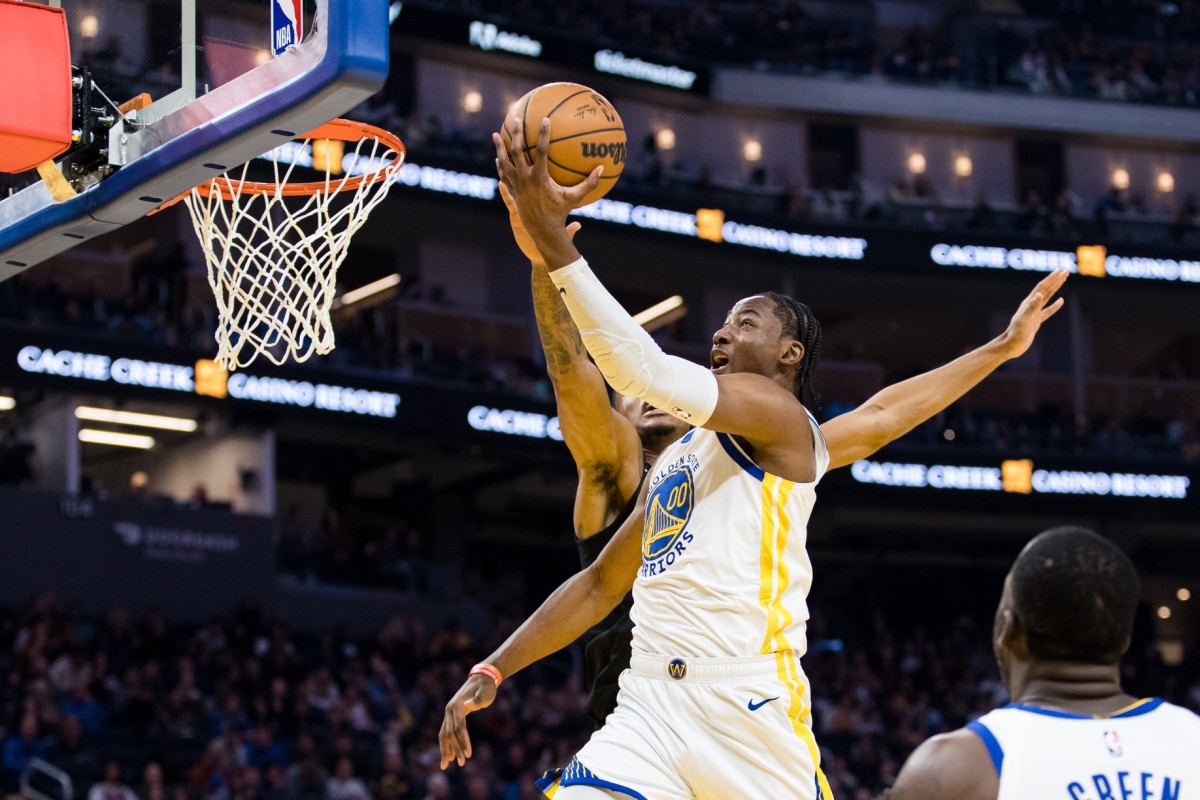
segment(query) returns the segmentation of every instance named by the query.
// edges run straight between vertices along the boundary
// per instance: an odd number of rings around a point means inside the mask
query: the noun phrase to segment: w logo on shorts
[[[694,483],[691,469],[687,466],[682,466],[669,474],[651,490],[647,502],[643,538],[643,556],[646,561],[655,560],[672,549],[690,519],[694,497]]]

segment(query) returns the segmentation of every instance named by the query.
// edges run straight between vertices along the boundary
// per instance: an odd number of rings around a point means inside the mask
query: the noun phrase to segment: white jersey
[[[817,422],[809,415],[815,445],[816,478],[810,483],[795,483],[763,471],[743,452],[730,435],[695,428],[663,452],[651,473],[645,507],[642,565],[633,587],[633,653],[704,657],[747,657],[787,651],[802,655],[806,648],[807,597],[813,573],[806,549],[808,520],[815,502],[815,486],[829,465],[828,451]]]
[[[989,713],[966,726],[982,739],[1000,776],[999,800],[1183,800],[1200,797],[1200,716],[1158,699],[1146,699],[1111,717],[1096,718],[1032,706],[1009,705]]]

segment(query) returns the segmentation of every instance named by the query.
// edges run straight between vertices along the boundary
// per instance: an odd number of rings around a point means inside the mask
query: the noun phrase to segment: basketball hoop
[[[183,197],[204,252],[218,313],[216,361],[229,370],[250,365],[260,354],[277,364],[329,353],[335,345],[331,318],[338,272],[352,237],[386,195],[404,161],[406,150],[399,137],[366,123],[338,119],[317,128],[263,156],[274,165],[274,182],[247,181],[249,163],[196,187]],[[297,165],[325,171],[323,181],[291,182]]]

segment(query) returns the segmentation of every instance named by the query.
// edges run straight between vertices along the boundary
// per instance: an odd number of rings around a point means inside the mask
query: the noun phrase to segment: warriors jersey
[[[807,596],[813,573],[806,549],[807,523],[815,501],[815,487],[830,463],[827,448],[817,422],[809,414],[816,459],[816,478],[810,483],[796,483],[762,471],[729,435],[695,428],[663,452],[652,472],[646,497],[641,566],[633,588],[633,653],[704,657],[748,657],[792,650],[798,658],[806,649]]]
[[[1061,800],[1179,800],[1200,794],[1200,716],[1158,699],[1145,699],[1110,717],[1096,718],[1033,706],[1011,705],[992,711],[966,727],[982,738],[1000,778],[999,800],[1027,800],[1031,798]]]

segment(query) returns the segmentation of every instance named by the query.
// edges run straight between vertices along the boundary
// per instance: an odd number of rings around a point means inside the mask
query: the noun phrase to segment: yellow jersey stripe
[[[785,507],[795,483],[767,473],[762,481],[762,526],[760,558],[760,603],[764,608],[767,620],[767,627],[761,651],[764,655],[783,649],[789,649],[782,633],[790,626],[794,618],[783,602],[783,597],[790,583],[790,576],[785,557],[790,523]]]
[[[1132,711],[1152,701],[1154,698],[1142,698],[1108,715],[1101,717],[1097,716],[1096,719],[1103,719],[1115,717]]]
[[[795,733],[806,746],[815,769],[817,782],[823,798],[833,800],[833,795],[827,779],[820,767],[820,752],[809,724],[809,711],[804,700],[805,684],[799,673],[799,668],[793,652],[780,650],[776,654],[776,661],[778,677],[786,686],[789,692],[788,716]]]
[[[790,521],[785,508],[795,483],[781,479],[776,506],[778,523],[775,556],[777,574],[775,604],[778,617],[778,628],[776,632],[776,649],[791,650],[784,633],[792,624],[793,616],[784,603],[784,596],[790,584],[790,576],[786,558],[786,550],[790,528]]]
[[[776,574],[775,563],[776,554],[774,544],[776,528],[773,497],[775,483],[779,480],[775,475],[765,474],[762,481],[761,496],[760,592],[759,601],[766,615],[766,629],[761,651],[764,655],[772,652],[775,627],[773,619],[774,594],[775,590],[774,582]]]
[[[767,614],[767,627],[762,654],[774,653],[778,679],[787,688],[789,696],[787,714],[795,733],[806,746],[815,769],[817,782],[824,800],[833,800],[832,791],[820,766],[820,752],[809,724],[809,710],[804,698],[806,687],[785,632],[794,618],[784,604],[784,594],[790,584],[790,576],[785,557],[790,524],[786,511],[786,503],[795,484],[767,473],[762,482],[762,521],[760,563],[760,601]]]

